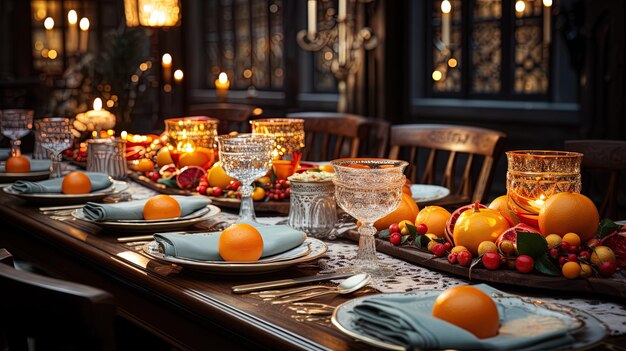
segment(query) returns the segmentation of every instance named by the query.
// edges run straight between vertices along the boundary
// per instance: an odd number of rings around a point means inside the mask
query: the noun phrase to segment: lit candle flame
[[[88,18],[84,17],[80,20],[79,26],[82,31],[86,31],[88,30],[90,26],[90,22],[89,22]]]
[[[73,9],[68,12],[68,23],[72,25],[74,25],[76,24],[78,20],[77,16],[77,12]]]
[[[443,13],[447,14],[451,12],[451,3],[447,0],[443,0],[441,4],[441,9],[442,13]]]
[[[172,61],[172,57],[169,53],[165,53],[162,57],[162,64],[166,66],[171,65]]]
[[[123,140],[127,140],[127,135],[128,135],[127,131],[122,131],[120,135],[122,139]]]
[[[102,109],[102,101],[99,97],[95,99],[93,105],[93,110],[97,111],[101,111]]]
[[[225,72],[221,72],[219,75],[218,80],[220,83],[224,84],[228,82],[228,78]]]
[[[44,22],[44,25],[45,29],[50,30],[52,30],[54,27],[54,19],[50,17],[47,17]]]

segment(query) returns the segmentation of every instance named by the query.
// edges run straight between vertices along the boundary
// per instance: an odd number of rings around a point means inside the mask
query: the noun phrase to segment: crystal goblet
[[[11,152],[12,156],[17,156],[21,155],[20,147],[21,143],[20,139],[28,134],[32,130],[33,122],[33,110],[17,109],[11,109],[9,110],[4,110],[0,111],[0,126],[3,135],[11,139]]]
[[[274,148],[274,138],[270,136],[258,134],[238,134],[236,135],[224,135],[218,136],[218,142],[219,158],[226,173],[230,176],[240,181],[242,184],[240,191],[241,195],[241,202],[238,223],[250,223],[257,224],[253,203],[251,196],[254,188],[252,184],[255,180],[265,175],[271,167],[272,151]]]
[[[50,174],[50,178],[59,178],[63,176],[61,168],[62,152],[72,146],[74,136],[69,118],[45,118],[41,120],[35,121],[35,126],[39,133],[42,148],[48,151],[51,159]]]
[[[343,210],[361,222],[359,229],[359,246],[356,259],[352,266],[344,270],[356,273],[361,272],[368,272],[374,277],[382,278],[394,275],[394,271],[390,268],[381,265],[376,256],[375,237],[376,229],[373,225],[375,221],[394,211],[400,204],[402,197],[402,187],[405,183],[404,168],[409,164],[404,161],[385,159],[346,158],[330,161],[336,173],[335,184],[335,195],[337,203]]]

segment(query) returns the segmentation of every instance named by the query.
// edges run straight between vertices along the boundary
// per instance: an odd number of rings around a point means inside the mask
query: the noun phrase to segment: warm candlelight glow
[[[451,12],[451,3],[447,0],[443,0],[441,4],[441,9],[442,13],[443,13],[447,14]]]
[[[456,67],[458,63],[456,59],[454,58],[450,58],[448,61],[448,66],[452,68]]]
[[[451,25],[450,21],[451,3],[447,0],[443,0],[441,4],[442,17],[441,38],[444,45],[448,46],[450,42],[450,31]]]
[[[115,135],[115,131],[111,129],[109,129],[108,131],[107,129],[107,133],[109,136],[113,136]]]
[[[47,17],[44,22],[44,26],[46,30],[52,30],[54,27],[54,21],[51,17]]]
[[[88,19],[89,18],[83,17],[80,21],[79,26],[82,31],[88,31],[89,27],[90,27],[90,23]]]
[[[543,5],[546,7],[551,7],[553,3],[553,1],[551,0],[543,0]]]
[[[95,99],[93,103],[93,110],[97,111],[101,111],[102,109],[102,101],[99,97]]]
[[[522,0],[518,0],[515,4],[515,8],[516,12],[521,13],[523,13],[525,10],[525,6],[526,6],[524,1]]]
[[[78,18],[77,13],[75,10],[70,10],[68,13],[68,22],[70,25],[74,25],[78,22]]]
[[[174,72],[174,78],[176,82],[181,82],[184,76],[184,75],[182,70],[179,69]]]
[[[52,49],[50,50],[49,50],[47,54],[48,58],[52,59],[52,60],[56,59],[57,55],[58,55],[56,50]]]
[[[228,82],[228,78],[225,72],[221,72],[219,75],[218,79],[219,83],[224,84],[226,84]]]
[[[164,67],[169,66],[171,66],[172,62],[172,56],[168,53],[164,53],[162,57],[162,64]]]
[[[436,70],[432,73],[432,76],[433,80],[438,81],[442,79],[442,73],[440,71]]]
[[[122,131],[120,135],[120,136],[122,139],[123,140],[127,140],[127,135],[128,135],[127,131]]]
[[[228,77],[225,72],[221,72],[218,77],[218,78],[215,82],[216,93],[218,97],[222,100],[225,100],[230,86],[230,81],[229,83]]]

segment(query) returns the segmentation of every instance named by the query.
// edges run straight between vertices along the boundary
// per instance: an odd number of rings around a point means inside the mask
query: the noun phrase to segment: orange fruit
[[[396,210],[392,212],[384,217],[376,221],[374,225],[378,231],[386,229],[393,223],[398,223],[404,220],[412,221],[417,215],[419,211],[419,207],[409,194],[403,193],[401,202]]]
[[[218,187],[224,189],[229,185],[231,181],[236,180],[227,175],[225,171],[221,165],[221,162],[216,162],[210,170],[207,177],[208,182],[210,186],[214,187]]]
[[[156,195],[148,200],[145,204],[143,210],[143,216],[145,220],[153,220],[175,218],[181,216],[181,208],[179,203],[175,199],[168,195]]]
[[[154,162],[150,159],[146,158],[142,158],[140,159],[131,161],[130,164],[130,168],[136,171],[140,172],[144,172],[153,171],[155,166]]]
[[[495,302],[484,292],[472,286],[457,286],[446,290],[438,296],[433,305],[432,315],[437,318],[446,321],[470,332],[479,338],[489,338],[497,335],[500,324],[499,319],[499,314]]]
[[[335,173],[335,171],[331,164],[327,164],[325,165],[319,166],[318,168],[322,171],[333,173]]]
[[[576,246],[580,246],[581,242],[581,238],[578,235],[578,234],[570,232],[563,235],[562,240],[563,241],[567,242],[570,245]]]
[[[492,209],[498,210],[508,221],[510,226],[514,226],[520,223],[520,220],[514,211],[511,210],[508,206],[508,195],[503,195],[498,197],[491,202],[488,207]]]
[[[538,215],[539,229],[544,236],[553,233],[562,236],[570,232],[577,233],[583,243],[595,237],[599,222],[599,214],[597,209],[593,202],[586,196],[576,193],[562,192],[551,196],[546,200]]]
[[[63,178],[62,185],[62,193],[67,194],[81,194],[90,193],[92,185],[90,180],[88,176],[81,172],[76,171],[68,174]]]
[[[215,161],[216,155],[216,153],[214,149],[210,149],[205,147],[197,147],[195,151],[203,153],[209,158],[209,161],[203,165],[203,168],[207,169],[212,166]]]
[[[257,229],[251,225],[241,223],[231,225],[222,232],[219,239],[218,248],[220,256],[226,261],[236,261],[245,262],[256,261],[261,257],[263,249],[263,240],[261,235]]]
[[[562,273],[565,278],[570,279],[574,279],[578,278],[581,272],[581,266],[576,262],[571,262],[571,261],[565,263],[562,268]]]
[[[156,158],[156,162],[159,167],[161,167],[174,163],[168,147],[162,147],[158,152]]]
[[[252,194],[251,195],[252,200],[257,201],[263,200],[265,197],[266,193],[264,188],[262,187],[255,187]]]
[[[178,161],[178,167],[181,168],[188,166],[197,166],[201,167],[208,163],[210,159],[207,153],[198,151],[197,150],[190,152],[186,152],[181,155]]]
[[[505,231],[510,228],[508,221],[496,210],[485,208],[479,208],[476,202],[475,208],[464,211],[458,218],[453,231],[453,238],[455,245],[461,245],[466,247],[474,256],[478,256],[478,248],[483,241],[488,241],[495,242],[498,237]]]
[[[30,163],[29,159],[23,156],[13,156],[8,158],[6,162],[5,169],[6,173],[26,173],[30,172]]]
[[[445,229],[447,220],[451,217],[451,213],[444,208],[439,206],[426,206],[418,213],[415,219],[415,224],[418,225],[424,223],[427,227],[429,233],[433,233],[439,237],[445,237]]]

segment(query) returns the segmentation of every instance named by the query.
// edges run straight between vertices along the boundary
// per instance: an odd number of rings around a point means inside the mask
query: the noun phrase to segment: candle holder
[[[166,133],[169,139],[169,143],[173,146],[176,151],[184,152],[191,151],[197,147],[204,147],[212,150],[215,146],[215,139],[217,135],[219,120],[203,116],[196,116],[192,117],[188,117],[165,119]]]
[[[274,150],[272,154],[273,160],[273,171],[277,178],[284,179],[295,173],[299,166],[302,155],[302,150],[305,145],[304,119],[276,118],[270,118],[268,119],[251,120],[252,130],[253,134],[262,134],[269,135],[275,138],[274,146]]]
[[[506,152],[508,162],[507,183],[508,207],[517,214],[521,221],[534,227],[538,226],[538,215],[545,201],[554,194],[561,192],[574,192],[579,193],[581,189],[581,177],[580,170],[583,154],[574,152],[539,150],[521,150]]]

